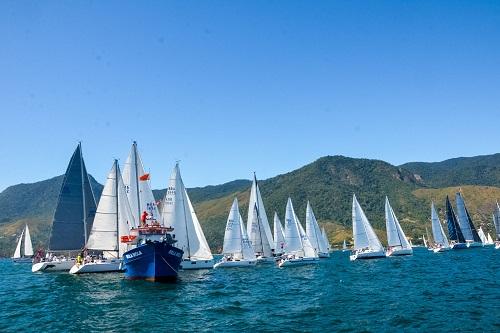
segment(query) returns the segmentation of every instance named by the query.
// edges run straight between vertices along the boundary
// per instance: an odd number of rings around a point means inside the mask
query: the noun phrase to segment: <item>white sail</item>
[[[27,224],[25,229],[24,248],[24,256],[30,257],[28,256],[33,256],[34,253],[33,250],[31,238],[28,226]]]
[[[109,253],[113,253],[119,258],[127,249],[127,245],[120,242],[120,237],[129,234],[130,229],[135,223],[129,204],[117,161],[115,161],[111,170],[108,176],[100,198],[93,224],[86,247],[91,250],[105,251]]]
[[[369,222],[357,200],[355,195],[353,195],[352,217],[353,223],[353,231],[354,245],[353,249],[357,250],[360,249],[369,248],[374,251],[383,251],[383,247]]]
[[[21,244],[23,239],[24,233],[24,228],[19,238],[14,254],[12,258],[20,258],[21,256]]]
[[[227,220],[226,227],[224,236],[223,249],[223,254],[232,255],[236,258],[242,258],[242,241],[241,224],[237,198],[234,198],[232,206]]]
[[[254,260],[256,256],[256,255],[250,241],[248,236],[240,212],[239,214],[240,225],[241,235],[241,242],[243,259],[246,260]]]
[[[132,212],[135,218],[134,219],[137,223],[140,222],[142,212],[146,211],[152,219],[160,221],[160,215],[150,186],[149,175],[145,171],[137,148],[137,144],[135,141],[132,146],[131,151],[125,163],[122,176]]]
[[[310,239],[307,235],[299,220],[297,216],[295,214],[295,221],[298,226],[299,232],[301,238],[302,244],[302,250],[304,254],[304,257],[318,257],[318,255],[317,251],[313,246],[311,243]]]
[[[387,234],[388,244],[391,247],[401,247],[404,249],[412,249],[405,235],[395,214],[390,204],[387,196],[386,195],[385,206],[385,213]]]
[[[253,181],[250,194],[247,223],[247,233],[256,253],[260,253],[267,257],[273,256],[271,250],[274,249],[274,242],[265,209],[255,175]],[[262,249],[269,247],[269,251]]]
[[[295,214],[292,202],[289,197],[286,205],[285,224],[285,245],[286,243],[285,252],[288,254],[298,252],[303,250],[303,248],[298,226],[295,219]]]
[[[474,241],[473,233],[471,228],[470,225],[466,210],[464,201],[460,193],[456,193],[456,197],[457,215],[460,228],[464,237],[466,241]]]
[[[431,222],[432,232],[434,240],[435,245],[440,245],[445,248],[449,248],[449,243],[447,238],[445,234],[440,221],[433,202],[432,201],[431,208]]]
[[[171,174],[167,191],[163,200],[162,213],[162,219],[165,226],[173,227],[176,241],[177,239],[176,247],[181,248],[184,252],[183,258],[193,260],[212,260],[213,258],[209,247],[186,190],[182,180],[178,163],[177,162]]]
[[[344,238],[342,249],[345,250],[347,249],[346,241]]]
[[[494,244],[494,242],[489,232],[487,235],[487,244]]]
[[[486,244],[487,242],[488,241],[486,236],[483,230],[482,231],[482,227],[479,227],[478,232],[479,238],[480,238],[482,243]]]
[[[321,233],[320,229],[309,201],[308,200],[306,211],[306,233],[308,237],[311,244],[316,251],[320,253],[328,253],[327,245]]]
[[[329,241],[328,237],[324,228],[323,226],[322,231],[322,235],[327,247],[327,251],[329,252],[331,248],[331,245]],[[344,242],[345,244],[345,239]]]
[[[274,214],[274,237],[273,237],[275,242],[274,246],[276,254],[280,254],[284,252],[285,246],[285,236],[282,225],[276,212]]]
[[[425,236],[426,235],[422,235],[423,243],[424,243],[424,247],[426,247],[427,249],[428,246]]]

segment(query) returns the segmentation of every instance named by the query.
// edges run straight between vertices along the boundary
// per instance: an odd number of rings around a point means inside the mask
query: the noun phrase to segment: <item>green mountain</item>
[[[402,168],[406,169],[415,174],[417,178],[421,178],[422,182],[428,186],[433,187],[445,187],[467,185],[500,186],[500,153],[496,154],[472,157],[465,157],[455,158],[439,162],[430,163],[420,162],[412,162],[401,165]]]
[[[299,169],[259,182],[269,220],[271,224],[275,210],[283,221],[286,201],[290,195],[299,218],[304,224],[306,202],[310,201],[321,225],[325,227],[332,242],[339,243],[345,238],[351,239],[351,214],[352,196],[354,192],[383,242],[385,239],[384,199],[387,195],[406,233],[416,241],[425,231],[425,225],[429,226],[430,201],[434,200],[438,208],[443,208],[445,194],[451,195],[459,189],[453,186],[472,184],[472,186],[463,186],[462,190],[476,225],[480,224],[491,233],[491,213],[494,201],[500,199],[498,168],[494,165],[500,154],[470,158],[462,158],[436,163],[410,163],[398,167],[382,161],[334,156],[323,157]],[[12,186],[0,193],[0,255],[11,256],[16,236],[20,234],[23,224],[29,223],[35,245],[46,244],[62,176],[51,179],[31,184],[23,184]],[[251,181],[237,180],[225,184],[188,189],[191,198],[209,243],[214,251],[220,250],[227,216],[234,196],[238,196],[242,216],[246,219]],[[103,187],[92,178],[92,185],[97,199]],[[154,190],[157,200],[162,197],[166,190]],[[460,183],[458,176],[463,175],[464,181]],[[483,172],[473,173],[474,167]]]

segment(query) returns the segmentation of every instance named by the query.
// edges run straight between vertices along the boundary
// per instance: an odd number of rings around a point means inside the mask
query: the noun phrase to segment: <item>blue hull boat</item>
[[[183,251],[173,246],[166,241],[146,241],[146,242],[123,254],[123,267],[125,270],[125,278],[135,280],[144,280],[156,282],[172,282],[176,280],[183,256]]]

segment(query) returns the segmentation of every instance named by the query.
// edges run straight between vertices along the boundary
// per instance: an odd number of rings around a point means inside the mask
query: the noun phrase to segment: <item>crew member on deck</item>
[[[149,214],[145,211],[143,211],[141,218],[141,225],[143,228],[146,224],[146,222],[148,215]]]

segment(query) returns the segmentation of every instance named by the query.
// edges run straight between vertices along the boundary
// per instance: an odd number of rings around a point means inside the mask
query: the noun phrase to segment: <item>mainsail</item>
[[[285,251],[287,253],[293,253],[303,251],[303,247],[298,225],[295,219],[295,214],[291,198],[288,198],[286,207],[285,220],[285,242],[286,246]]]
[[[355,195],[353,195],[352,216],[353,229],[354,243],[353,249],[356,250],[367,248],[376,251],[383,251],[384,249],[381,243],[376,235],[365,214],[358,202]]]
[[[306,210],[306,233],[312,246],[317,252],[322,253],[328,253],[328,249],[325,241],[322,234],[309,201],[308,200]]]
[[[117,160],[115,160],[112,168],[108,175],[97,209],[92,228],[87,245],[87,249],[110,252],[114,252],[112,255],[120,258],[123,253],[127,251],[127,244],[120,242],[120,237],[128,235],[131,227],[135,225],[134,216],[130,208],[129,202],[121,175]]]
[[[431,208],[431,222],[432,232],[435,244],[443,246],[444,248],[448,248],[449,246],[448,240],[445,234],[440,221],[433,202],[432,201]]]
[[[247,223],[247,233],[256,253],[260,253],[265,257],[271,257],[274,247],[274,243],[266,212],[255,174],[254,177],[250,193]]]
[[[459,243],[465,243],[465,239],[463,235],[454,211],[449,200],[449,198],[447,195],[446,200],[446,208],[447,224],[449,237],[450,239]]]
[[[488,242],[487,237],[481,227],[481,225],[478,230],[478,235],[482,243],[487,244],[488,244]]]
[[[153,194],[150,183],[150,174],[145,172],[142,161],[137,148],[137,143],[134,141],[129,155],[124,165],[122,176],[125,188],[129,201],[131,210],[134,215],[134,221],[139,223],[141,218],[142,212],[146,211],[152,219],[160,221],[160,215]]]
[[[465,239],[467,241],[482,242],[473,224],[472,220],[466,207],[462,196],[460,192],[456,192],[456,200],[458,219],[459,225]]]
[[[391,247],[401,247],[405,249],[411,249],[411,246],[408,241],[393,210],[390,204],[387,196],[386,195],[385,206],[385,213],[387,234],[388,244]]]
[[[177,162],[171,174],[167,191],[163,200],[162,213],[163,225],[174,228],[175,239],[177,240],[176,246],[184,251],[183,258],[193,260],[212,260],[213,258],[200,224],[195,213],[182,180],[178,163]]]
[[[285,236],[282,225],[276,212],[274,214],[274,239],[275,245],[274,243],[275,252],[276,254],[280,254],[284,252],[285,246]]]
[[[331,248],[331,245],[329,241],[328,237],[324,228],[323,226],[322,231],[322,235],[325,243],[327,247],[327,251],[329,252]],[[345,244],[345,239],[344,242]]]
[[[73,154],[65,174],[60,191],[52,225],[49,246],[49,251],[73,251],[82,249],[85,245],[93,222],[96,209],[95,199],[82,155],[81,144],[79,144]]]

